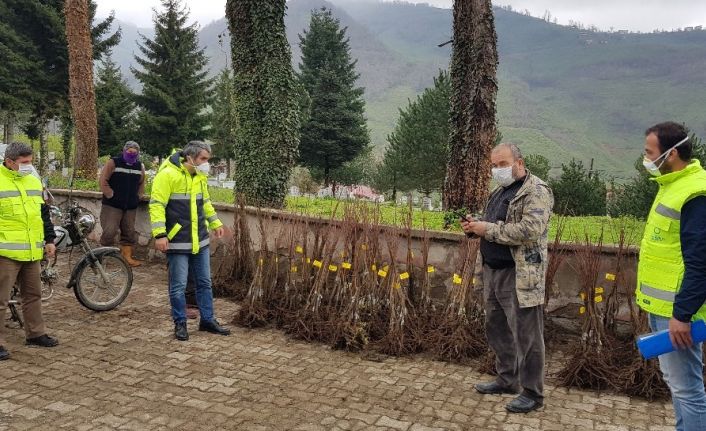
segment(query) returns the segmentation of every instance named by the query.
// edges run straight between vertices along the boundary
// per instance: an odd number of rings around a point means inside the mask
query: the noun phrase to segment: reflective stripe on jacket
[[[17,172],[6,167],[3,163],[0,167],[0,256],[19,261],[36,261],[42,259],[44,251],[44,226],[41,215],[41,208],[44,203],[42,192],[42,185],[39,179],[31,175],[22,176]]]
[[[706,173],[698,160],[693,160],[685,169],[655,178],[660,187],[648,217],[640,248],[636,293],[636,302],[641,308],[650,313],[671,318],[676,294],[680,289],[685,270],[681,246],[680,229],[680,216],[683,205],[695,196],[706,195]],[[706,305],[703,305],[693,317],[695,320],[706,319]]]
[[[153,181],[149,210],[153,237],[166,235],[169,240],[169,253],[198,253],[201,249],[209,244],[209,231],[222,226],[222,222],[218,218],[215,210],[210,200],[206,176],[201,174],[192,175],[183,165],[180,153],[176,152],[163,163]]]

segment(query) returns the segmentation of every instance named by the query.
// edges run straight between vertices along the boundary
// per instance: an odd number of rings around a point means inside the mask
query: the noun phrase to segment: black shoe
[[[186,322],[179,322],[175,324],[174,335],[175,333],[175,338],[180,341],[187,341],[189,338]]]
[[[199,331],[204,331],[225,336],[230,335],[231,331],[228,329],[221,326],[220,325],[217,320],[214,319],[210,321],[205,321],[201,320],[199,324]]]
[[[510,402],[506,406],[506,410],[513,413],[526,413],[540,408],[544,405],[542,401],[531,398],[525,394],[519,396]]]
[[[511,387],[502,386],[496,381],[491,381],[493,382],[475,384],[476,391],[482,394],[515,394],[519,393],[519,389]]]
[[[2,346],[0,346],[0,361],[9,359],[10,355],[8,351]]]
[[[30,345],[42,347],[56,347],[59,343],[57,339],[45,334],[38,337],[30,338],[26,339],[26,345]]]

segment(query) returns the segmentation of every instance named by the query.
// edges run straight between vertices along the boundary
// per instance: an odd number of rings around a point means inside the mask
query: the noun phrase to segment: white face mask
[[[32,174],[35,172],[33,165],[29,163],[25,164],[19,164],[18,173],[22,176],[24,176]]]
[[[205,162],[197,166],[195,166],[195,169],[198,170],[196,171],[205,175],[208,175],[210,171],[210,164],[209,162]]]
[[[196,165],[195,161],[189,157],[188,161],[194,168],[196,172],[208,176],[210,172],[210,163],[207,161],[199,165]]]
[[[506,187],[513,183],[515,180],[512,173],[512,166],[501,168],[493,168],[491,169],[493,179],[502,187]]]
[[[645,156],[643,159],[643,165],[648,172],[653,176],[657,177],[662,175],[660,169],[666,160],[667,156],[671,151],[689,140],[688,136],[682,140],[671,148],[666,151],[653,161]],[[661,159],[663,160],[657,166],[657,162]]]

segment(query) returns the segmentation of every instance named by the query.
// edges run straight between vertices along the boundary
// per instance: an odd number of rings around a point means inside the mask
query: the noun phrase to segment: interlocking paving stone
[[[72,292],[59,286],[53,298],[43,308],[49,332],[60,338],[61,346],[51,349],[24,347],[24,333],[8,320],[7,339],[12,358],[0,363],[0,430],[154,430],[175,429],[224,430],[542,430],[673,430],[673,414],[670,402],[648,402],[617,394],[592,392],[556,387],[549,378],[546,389],[546,406],[527,415],[510,415],[503,409],[510,396],[483,396],[474,392],[473,383],[491,378],[469,367],[432,361],[422,357],[384,358],[382,362],[367,360],[361,355],[332,351],[325,346],[293,341],[277,330],[251,330],[235,327],[229,338],[196,331],[198,322],[189,320],[190,342],[173,341],[164,264],[152,264],[135,269],[135,284],[124,305],[110,312],[94,313],[80,306]],[[237,304],[217,298],[215,308],[221,323],[229,322],[237,311]],[[549,358],[549,367],[558,366],[561,359]]]

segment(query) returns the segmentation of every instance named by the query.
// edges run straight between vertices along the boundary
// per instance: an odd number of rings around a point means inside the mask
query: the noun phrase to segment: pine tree
[[[340,28],[340,23],[327,8],[312,12],[309,30],[300,35],[300,46],[302,50],[299,78],[310,97],[310,107],[308,119],[302,125],[301,142],[299,148],[301,163],[308,167],[323,171],[323,181],[327,186],[332,180],[332,172],[358,156],[369,144],[370,139],[364,115],[363,89],[355,86],[359,76],[355,71],[356,61],[351,59],[349,42],[346,36],[346,28]]]
[[[155,36],[153,40],[143,36],[139,49],[142,56],[134,57],[142,70],[133,68],[132,72],[142,85],[142,94],[135,96],[140,108],[137,121],[140,133],[140,139],[148,153],[158,156],[167,156],[174,146],[181,147],[191,140],[204,138],[209,121],[208,116],[204,113],[210,101],[212,80],[207,78],[207,60],[203,49],[199,49],[197,24],[187,25],[188,12],[182,5],[181,0],[161,0],[163,10],[156,13],[154,20]]]
[[[531,154],[524,157],[525,167],[534,175],[545,181],[549,180],[550,163],[548,159],[541,155]]]
[[[496,139],[496,123],[497,67],[498,63],[497,42],[491,0],[454,0],[454,35],[451,71],[452,86],[451,111],[451,131],[447,172],[444,188],[444,208],[455,209],[465,208],[471,211],[480,211],[485,204],[489,190],[490,174],[490,154]]]
[[[117,66],[109,55],[102,62],[97,72],[97,82],[95,87],[98,118],[98,151],[101,156],[109,155],[114,156],[119,155],[126,140],[135,140],[135,123],[136,107],[133,94],[123,77],[119,66]]]
[[[243,193],[250,204],[263,206],[282,207],[292,169],[297,158],[297,149],[299,142],[299,113],[301,97],[297,89],[292,68],[291,50],[286,37],[284,21],[286,6],[285,0],[227,0],[226,11],[231,36],[238,131],[236,141],[236,164],[235,177],[237,193]]]
[[[68,104],[69,83],[68,62],[68,51],[64,10],[66,0],[3,0],[0,4],[0,51],[3,59],[0,63],[0,107],[10,119],[20,116],[29,117],[24,130],[34,139],[40,139],[40,153],[47,153],[46,136],[46,125],[49,120],[58,116],[67,116],[70,110]],[[120,30],[108,36],[109,31],[114,19],[112,15],[101,22],[95,23],[95,1],[89,0],[89,18],[93,24],[90,35],[93,47],[93,58],[97,59],[120,41]]]
[[[329,171],[329,177],[331,184],[360,185],[358,184],[372,185],[377,174],[377,164],[374,156],[372,147],[368,146],[353,159],[344,163],[339,167]],[[314,180],[321,183],[324,181],[324,173],[322,169],[318,168],[312,168],[311,173]]]
[[[555,212],[559,214],[577,216],[595,215],[600,216],[606,215],[606,185],[598,173],[587,171],[582,162],[573,159],[567,164],[562,164],[562,172],[559,178],[550,180],[550,185],[553,191],[555,200]]]
[[[450,78],[446,72],[442,72],[434,80],[434,87],[427,89],[404,109],[400,111],[400,117],[394,130],[388,137],[389,144],[385,153],[384,164],[388,166],[388,170],[397,172],[397,181],[402,191],[417,190],[428,195],[433,191],[442,189],[445,177],[450,127],[449,119],[451,87]]]
[[[226,160],[228,175],[232,173],[231,166],[231,162],[235,157],[237,125],[237,119],[234,90],[234,82],[233,77],[229,69],[225,69],[220,73],[215,86],[215,94],[213,106],[211,137],[215,143],[214,148],[214,156],[219,160]]]

